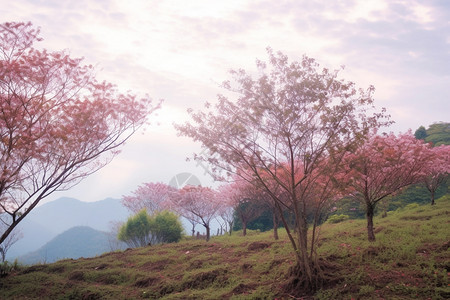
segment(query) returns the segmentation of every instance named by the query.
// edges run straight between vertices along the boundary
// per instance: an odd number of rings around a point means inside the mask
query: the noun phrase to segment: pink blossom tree
[[[0,23],[0,219],[7,226],[0,234],[0,243],[4,242],[14,229],[42,199],[54,192],[68,189],[110,162],[127,139],[147,122],[147,118],[160,104],[153,105],[148,95],[141,99],[132,93],[120,94],[114,85],[106,82],[99,82],[94,78],[93,66],[82,65],[82,59],[72,58],[64,51],[54,52],[35,49],[33,43],[40,41],[39,30],[34,28],[30,23]]]
[[[422,140],[417,140],[410,132],[396,136],[394,134],[378,135],[374,134],[363,144],[345,157],[345,163],[347,170],[345,176],[340,178],[341,184],[357,199],[365,205],[366,210],[368,237],[368,241],[375,241],[373,220],[376,204],[388,196],[400,191],[403,188],[411,184],[419,182],[427,172],[426,168],[428,159],[429,145],[424,143]]]
[[[435,205],[435,193],[438,187],[445,183],[449,177],[450,171],[450,145],[441,145],[439,146],[430,148],[429,151],[428,161],[426,173],[423,178],[422,181],[430,193],[431,201],[431,205]]]
[[[234,222],[234,217],[235,209],[237,205],[237,199],[238,198],[234,197],[235,191],[231,185],[227,184],[219,187],[217,191],[218,195],[217,195],[220,206],[218,210],[218,215],[223,221],[226,225],[225,226],[226,231],[231,235],[233,230]]]
[[[122,200],[122,204],[126,207],[132,212],[136,214],[144,208],[145,208],[150,215],[168,208],[168,198],[170,193],[174,191],[174,188],[167,185],[163,183],[144,183],[135,190],[131,196],[124,196]]]
[[[292,292],[316,290],[320,287],[325,277],[314,248],[318,244],[311,240],[308,248],[308,238],[307,209],[312,201],[328,202],[333,178],[343,153],[353,144],[364,138],[371,128],[386,124],[384,111],[371,114],[367,111],[373,109],[372,87],[365,91],[355,87],[354,83],[338,79],[338,71],[332,72],[326,69],[320,70],[314,59],[304,56],[300,62],[289,62],[287,56],[268,49],[269,64],[257,60],[259,75],[256,79],[244,70],[231,71],[234,81],[225,81],[223,87],[238,97],[235,102],[220,94],[216,106],[207,105],[204,111],[190,111],[192,122],[176,126],[180,134],[187,136],[201,143],[205,149],[194,157],[197,161],[209,163],[219,179],[231,174],[236,174],[243,179],[261,186],[273,200],[279,212],[288,209],[295,218],[295,232],[287,231],[297,263],[290,272],[294,278],[291,282]],[[318,192],[316,186],[320,186],[324,189]],[[282,218],[285,227],[288,228],[286,221]],[[322,184],[316,185],[319,180]]]
[[[191,186],[187,185],[182,188],[172,193],[170,198],[172,203],[172,206],[180,215],[194,223],[202,224],[206,231],[206,240],[210,241],[210,224],[216,215],[220,207],[220,203],[218,200],[216,192],[210,188],[199,186]]]

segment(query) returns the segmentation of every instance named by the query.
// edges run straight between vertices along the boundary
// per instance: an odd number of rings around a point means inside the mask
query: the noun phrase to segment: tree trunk
[[[278,232],[278,219],[275,211],[273,211],[273,235],[275,240],[278,240],[279,239]]]
[[[435,205],[435,191],[434,190],[430,190],[431,196],[431,205]]]
[[[366,217],[367,219],[368,240],[372,242],[375,241],[374,227],[373,225],[374,207],[372,204],[368,204],[367,207]]]
[[[209,225],[205,225],[206,231],[206,241],[209,241],[210,239],[210,229]]]
[[[387,217],[387,213],[388,203],[386,200],[387,199],[383,200],[382,205],[383,203],[383,212],[381,216],[383,218]]]
[[[245,222],[242,223],[243,229],[243,236],[246,236],[247,223]]]

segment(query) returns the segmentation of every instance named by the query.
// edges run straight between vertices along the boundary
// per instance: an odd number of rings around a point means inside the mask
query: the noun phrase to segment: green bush
[[[182,237],[183,227],[177,215],[171,212],[167,211],[163,211],[158,213],[151,217],[151,225],[152,243],[165,243],[178,242]]]
[[[341,222],[349,219],[349,217],[348,215],[340,214],[338,215],[334,215],[330,216],[327,220],[327,223],[329,223],[333,224]]]
[[[126,243],[131,247],[140,247],[145,246],[149,244],[151,240],[150,232],[151,228],[151,221],[150,217],[145,209],[143,209],[136,214],[136,215],[129,217],[127,221],[120,229],[118,235],[118,239]]]
[[[178,242],[182,236],[183,228],[178,216],[171,212],[167,211],[162,211],[150,216],[144,208],[134,216],[131,216],[123,226],[119,229],[118,239],[125,242],[129,247],[142,247],[151,244]]]
[[[19,270],[22,266],[19,263],[17,259],[15,259],[13,263],[7,262],[9,261],[5,261],[2,263],[0,263],[0,278],[5,276],[9,274],[11,272]]]

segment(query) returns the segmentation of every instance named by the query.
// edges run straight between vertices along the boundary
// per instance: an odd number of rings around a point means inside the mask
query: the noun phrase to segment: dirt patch
[[[141,267],[147,271],[161,271],[165,269],[168,264],[169,266],[172,262],[173,264],[173,260],[167,259],[163,259],[165,260],[162,260],[154,262],[147,262]]]
[[[447,251],[450,247],[450,241],[449,241],[445,242],[445,243],[441,245],[440,250],[443,251]]]
[[[99,275],[96,279],[95,282],[102,284],[109,285],[114,285],[119,284],[121,280],[120,277],[120,273],[116,272],[112,272],[114,273],[108,273]]]
[[[197,289],[203,289],[208,287],[213,284],[218,284],[216,285],[224,286],[228,284],[228,278],[226,269],[218,269],[207,272],[203,272],[195,275],[190,279],[182,284],[182,289],[190,289],[188,288]]]
[[[283,259],[276,259],[272,261],[269,267],[269,269],[271,269],[278,265],[279,265],[285,262],[287,260]]]
[[[409,215],[407,216],[403,216],[399,218],[402,220],[409,220],[413,221],[418,220],[429,220],[433,217],[431,216],[421,216]]]
[[[49,267],[49,272],[54,273],[55,273],[59,274],[64,272],[65,271],[65,267],[60,265],[55,265],[57,266],[53,266]]]
[[[70,279],[68,280],[80,281],[84,281],[85,277],[83,272],[81,271],[75,271],[71,273],[70,273],[68,278]]]
[[[442,244],[430,243],[426,243],[424,244],[416,250],[416,254],[417,253],[421,255],[429,255],[430,253],[434,253],[445,252],[449,249],[450,245],[450,241],[448,241]]]
[[[83,294],[81,299],[84,300],[93,300],[102,299],[102,297],[99,293],[88,291],[84,293]]]
[[[264,242],[253,242],[246,248],[250,251],[262,250],[263,249],[268,248],[271,244]]]
[[[253,265],[246,263],[245,263],[241,265],[241,270],[244,272],[250,271],[253,267]]]
[[[384,227],[383,226],[379,226],[375,228],[374,227],[374,232],[375,234],[380,232],[384,230]]]
[[[23,270],[20,274],[27,274],[33,272],[37,272],[42,271],[48,268],[47,267],[46,265],[33,265]]]
[[[231,297],[236,295],[247,294],[251,291],[255,289],[257,285],[255,284],[243,284],[241,283],[237,285],[231,292],[224,295],[223,294],[223,298],[227,298],[225,299],[231,298]]]
[[[249,291],[250,290],[254,289],[256,285],[254,284],[243,284],[241,283],[232,290],[232,293],[235,294],[241,294]]]
[[[185,269],[189,271],[192,270],[198,269],[202,267],[203,265],[203,261],[201,260],[194,260],[196,261],[192,261],[188,267]]]
[[[102,264],[101,264],[98,266],[93,269],[95,270],[101,270],[106,269],[109,265],[104,263]]]
[[[370,246],[364,251],[363,255],[363,259],[369,259],[375,257],[376,257],[381,253],[385,251],[386,251],[386,247],[383,246],[379,247],[374,246]]]
[[[142,279],[137,281],[134,285],[135,287],[142,288],[148,287],[157,284],[160,280],[160,279],[156,277],[147,277],[149,278]]]

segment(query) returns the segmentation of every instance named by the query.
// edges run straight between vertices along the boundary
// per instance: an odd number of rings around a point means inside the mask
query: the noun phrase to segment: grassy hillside
[[[188,240],[175,244],[161,245],[105,254],[95,258],[61,261],[56,263],[22,268],[0,279],[0,299],[138,299],[142,298],[189,299],[292,299],[282,291],[287,271],[294,262],[291,247],[283,233],[278,241],[273,240],[270,232],[262,233],[253,232],[246,238],[238,235],[215,237],[208,243],[201,240]],[[321,229],[322,240],[319,249],[321,256],[329,262],[333,277],[327,285],[313,296],[318,299],[450,299],[449,275],[450,269],[450,197],[438,199],[436,206],[411,206],[401,211],[393,212],[386,218],[375,218],[377,242],[371,243],[367,242],[364,220],[352,220],[336,224],[324,224]]]

